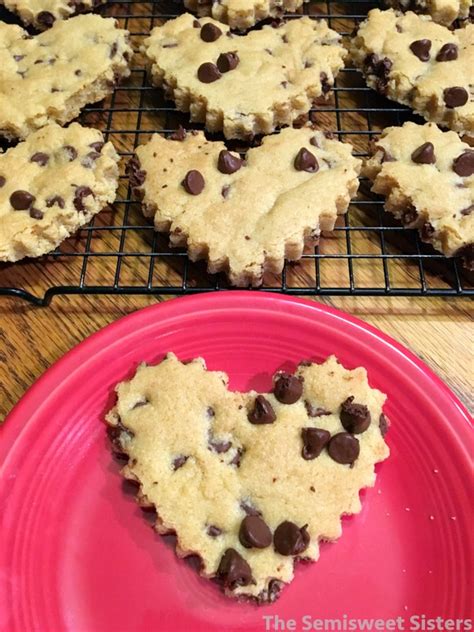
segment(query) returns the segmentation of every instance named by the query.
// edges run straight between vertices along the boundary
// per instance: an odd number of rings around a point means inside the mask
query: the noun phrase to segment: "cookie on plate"
[[[364,165],[364,174],[373,182],[372,191],[385,196],[385,208],[405,225],[418,229],[422,240],[430,243],[447,256],[463,256],[466,266],[472,270],[474,265],[474,151],[453,132],[443,132],[433,123],[423,125],[407,122],[401,127],[386,128],[372,149],[373,156]]]
[[[362,23],[350,46],[351,56],[355,64],[363,73],[368,85],[389,98],[409,106],[426,119],[463,134],[472,134],[474,130],[474,95],[473,72],[474,48],[474,24],[469,25],[462,29],[452,30],[433,22],[429,16],[419,16],[412,12],[401,14],[392,10],[382,11],[375,9],[369,12],[368,19]]]
[[[267,26],[243,36],[233,35],[227,26],[210,19],[196,20],[191,14],[185,14],[154,29],[150,37],[145,40],[143,49],[151,65],[151,76],[154,84],[164,88],[168,96],[174,100],[179,110],[190,112],[191,120],[205,123],[206,128],[212,132],[223,131],[226,138],[248,138],[258,134],[269,134],[279,126],[291,124],[297,117],[310,111],[313,100],[329,92],[339,71],[343,66],[345,51],[340,42],[339,34],[328,28],[327,22],[306,17],[284,23],[277,27]]]
[[[276,17],[284,13],[291,13],[297,11],[303,4],[306,0],[220,0],[218,3],[211,0],[184,0],[185,7],[199,16],[204,17],[210,16],[214,19],[229,25],[231,29],[245,30],[253,26],[258,22],[270,17]]]
[[[78,16],[64,21],[56,22],[52,28],[34,37],[18,26],[0,23],[0,134],[10,139],[25,138],[28,134],[52,121],[63,124],[75,118],[86,104],[99,101],[112,91],[114,86],[120,79],[129,75],[128,61],[133,53],[128,42],[128,31],[117,28],[115,20],[91,14]]]
[[[322,230],[333,230],[338,215],[345,213],[351,198],[357,191],[360,160],[351,156],[351,146],[326,137],[324,133],[307,126],[300,129],[286,128],[278,134],[265,137],[261,146],[248,150],[244,161],[238,154],[228,151],[222,142],[207,141],[202,132],[185,133],[183,129],[171,139],[166,139],[156,133],[147,144],[138,147],[130,166],[130,180],[136,194],[142,201],[143,212],[148,217],[153,217],[156,230],[170,232],[171,245],[186,247],[191,260],[207,259],[209,273],[226,271],[232,284],[237,286],[260,285],[266,271],[281,273],[285,259],[298,260],[302,255],[305,242],[317,241]]]
[[[30,25],[39,30],[44,30],[50,28],[57,20],[63,20],[78,14],[92,11],[97,7],[106,2],[108,0],[1,0],[1,3],[10,11],[17,14],[25,25]]]
[[[177,533],[176,551],[179,556],[198,555],[201,560],[201,575],[220,579],[228,596],[253,599],[262,602],[275,601],[283,585],[293,580],[295,562],[301,559],[318,560],[320,540],[336,540],[341,534],[341,516],[358,513],[361,509],[359,491],[375,483],[374,465],[388,457],[389,449],[383,438],[388,425],[382,411],[385,395],[369,386],[365,369],[346,370],[333,356],[321,364],[301,363],[294,374],[280,373],[275,374],[273,393],[232,393],[227,389],[228,378],[225,373],[208,371],[202,358],[184,364],[170,353],[158,366],[140,366],[132,379],[117,385],[117,405],[107,416],[111,437],[117,451],[129,457],[122,474],[140,485],[138,499],[142,507],[155,507],[157,514],[155,528],[160,534]]]
[[[31,135],[24,141],[0,155],[0,261],[16,261],[28,256],[35,257],[51,251],[81,226],[85,224],[108,203],[113,202],[118,184],[118,156],[111,142],[104,143],[103,134],[99,130],[83,127],[74,122],[67,129],[51,123]]]

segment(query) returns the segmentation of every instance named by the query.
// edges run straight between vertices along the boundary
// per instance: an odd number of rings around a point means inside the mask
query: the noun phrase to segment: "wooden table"
[[[164,298],[136,297],[73,296],[55,298],[49,308],[34,307],[20,300],[8,299],[0,301],[0,420],[4,417],[32,383],[55,361],[90,334],[121,317]],[[473,332],[470,311],[470,302],[466,299],[359,298],[321,299],[325,303],[344,310],[376,326],[408,347],[427,363],[450,387],[470,410],[474,409],[472,398],[473,352]]]

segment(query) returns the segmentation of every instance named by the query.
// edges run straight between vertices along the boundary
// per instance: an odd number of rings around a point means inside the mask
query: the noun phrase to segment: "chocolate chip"
[[[323,408],[314,406],[307,400],[305,400],[304,403],[308,416],[313,418],[322,416],[326,416],[331,414],[331,412]]]
[[[231,187],[229,186],[231,185],[224,185],[226,186],[222,187],[221,192],[222,197],[225,199],[227,198]]]
[[[474,174],[474,151],[470,150],[467,150],[464,152],[453,161],[453,171],[458,175],[462,177],[468,177]]]
[[[226,174],[231,174],[237,171],[241,168],[243,162],[241,158],[232,154],[226,150],[221,150],[219,154],[217,167],[220,172]]]
[[[129,177],[130,183],[133,189],[140,187],[144,183],[146,176],[146,172],[140,169],[141,165],[137,157],[133,156],[128,163],[126,170]]]
[[[466,208],[461,210],[461,215],[466,216],[470,215],[474,209],[474,205],[470,205],[470,206]]]
[[[172,464],[175,471],[180,468],[185,464],[189,457],[190,456],[180,455],[174,459]]]
[[[193,19],[193,28],[200,28],[200,26],[201,26],[199,21],[195,19],[194,21]]]
[[[89,152],[81,161],[81,165],[86,168],[93,168],[97,159],[100,158],[100,153],[93,151],[95,152]]]
[[[235,465],[236,467],[240,467],[241,460],[244,452],[245,451],[241,448],[237,448],[235,456],[233,458],[230,462],[231,465]]]
[[[359,455],[360,448],[358,439],[351,434],[346,432],[342,432],[333,436],[330,440],[327,447],[329,455],[333,460],[341,464],[348,464],[352,465]]]
[[[217,80],[222,76],[219,70],[216,65],[210,62],[205,62],[199,66],[197,73],[198,78],[201,82],[206,83],[211,83]]]
[[[433,164],[437,161],[434,152],[434,145],[430,142],[426,142],[413,151],[411,155],[412,161],[418,164]]]
[[[327,74],[325,72],[321,72],[320,74],[320,78],[322,91],[323,94],[327,94],[331,89],[333,85],[329,82]]]
[[[29,214],[31,218],[36,219],[38,220],[43,219],[44,215],[43,212],[36,208],[32,207],[31,207],[29,211]]]
[[[16,210],[26,210],[30,208],[36,199],[33,195],[26,191],[22,190],[17,190],[12,193],[10,197],[10,203],[12,207]]]
[[[89,196],[94,195],[92,190],[86,186],[80,186],[76,188],[73,204],[77,211],[81,211],[85,210],[85,207],[83,201],[85,197]]]
[[[57,195],[51,197],[46,200],[46,206],[49,208],[56,204],[62,209],[64,209],[65,205],[65,201],[64,200],[61,196]]]
[[[302,379],[287,373],[283,372],[276,376],[273,392],[278,401],[285,404],[292,404],[299,400],[303,391],[303,386]]]
[[[349,397],[342,403],[340,413],[340,420],[345,430],[354,434],[359,434],[367,430],[371,422],[371,415],[366,405],[354,403],[354,396]]]
[[[468,94],[465,88],[456,86],[456,87],[447,88],[443,92],[443,96],[445,104],[449,108],[462,107],[468,100]]]
[[[458,48],[456,44],[452,43],[447,43],[442,46],[438,53],[436,57],[436,61],[443,62],[447,61],[456,60],[458,56]]]
[[[275,530],[273,539],[275,551],[285,556],[294,555],[299,555],[307,548],[310,540],[310,537],[307,531],[307,524],[300,528],[297,525],[290,521],[284,521]]]
[[[429,222],[425,222],[422,226],[420,230],[420,233],[422,240],[429,241],[434,234],[435,234],[435,230],[431,223]]]
[[[412,42],[409,47],[415,56],[421,61],[425,62],[430,59],[430,51],[432,43],[429,39],[423,39],[417,40]]]
[[[319,166],[315,156],[305,148],[301,148],[298,153],[294,161],[294,166],[296,170],[300,171],[304,171],[312,173],[317,172],[319,168]]]
[[[5,185],[6,181],[6,178],[4,176],[0,176],[0,188],[1,188]]]
[[[262,518],[257,516],[246,516],[241,523],[239,531],[239,540],[242,545],[247,548],[258,548],[260,549],[268,547],[272,542],[272,535],[268,526]]]
[[[73,146],[67,145],[63,147],[63,148],[70,162],[76,159],[78,154],[76,149]]]
[[[208,406],[206,410],[206,413],[209,418],[211,418],[215,417],[215,410],[210,406]]]
[[[275,601],[278,597],[284,585],[282,581],[275,579],[271,579],[268,586],[265,597],[264,601],[271,603]]]
[[[240,506],[243,510],[248,516],[260,516],[262,515],[260,511],[253,506],[250,502],[246,501],[241,501]]]
[[[200,35],[201,39],[206,42],[214,42],[222,35],[222,31],[218,27],[212,23],[207,23],[201,27]]]
[[[13,57],[16,62],[18,62],[22,60],[25,56],[26,55],[14,55]]]
[[[47,28],[50,28],[53,24],[55,22],[55,18],[53,14],[47,11],[42,11],[37,15],[37,19],[38,23]]]
[[[218,527],[214,525],[209,525],[207,528],[207,534],[211,537],[217,537],[222,534],[222,530]]]
[[[161,47],[166,48],[174,48],[178,46],[178,44],[176,43],[168,43],[170,44],[165,44]]]
[[[217,67],[221,73],[225,73],[230,71],[236,68],[240,61],[238,56],[235,51],[233,52],[221,53],[217,60]]]
[[[181,183],[184,188],[186,192],[192,195],[199,195],[203,190],[205,186],[205,182],[203,176],[199,171],[195,170],[189,170]]]
[[[39,164],[40,166],[44,166],[48,163],[49,159],[49,158],[48,154],[41,152],[37,152],[31,156],[30,161],[31,162],[35,162]]]
[[[255,400],[254,407],[248,414],[248,419],[250,423],[258,425],[263,424],[268,424],[273,423],[276,419],[276,415],[269,401],[262,395],[258,395]]]
[[[103,141],[98,141],[96,142],[90,143],[89,146],[97,152],[101,152],[105,144]]]
[[[229,441],[220,441],[218,440],[213,439],[209,440],[209,447],[218,454],[227,452],[232,446],[232,443]]]
[[[303,459],[310,460],[317,458],[321,453],[323,449],[329,441],[331,436],[329,431],[318,428],[309,427],[307,428],[303,428],[301,433],[303,442],[302,455]]]
[[[377,77],[376,86],[377,90],[383,94],[385,94],[388,84],[389,75],[393,64],[391,60],[387,58],[380,59],[376,54],[372,53],[365,58],[364,63],[365,69],[369,74],[373,74]]]
[[[401,220],[404,225],[409,225],[416,221],[418,217],[418,213],[414,207],[408,207],[402,214]]]
[[[118,46],[117,42],[114,42],[111,46],[110,51],[110,55],[109,53],[110,58],[112,58],[117,54]]]
[[[149,400],[145,398],[140,400],[139,400],[132,406],[131,410],[135,410],[136,409],[144,406],[148,404],[149,402]]]
[[[74,73],[77,76],[81,76],[82,74],[82,70],[80,69],[76,69]],[[34,62],[37,63],[41,63],[39,62]]]
[[[180,125],[179,124],[178,130],[177,130],[171,134],[170,133],[169,139],[176,141],[181,141],[185,140],[186,136],[186,132],[185,128]]]
[[[383,438],[387,434],[389,426],[388,422],[384,414],[381,414],[379,418],[379,425],[380,431]]]
[[[217,571],[217,576],[224,581],[224,585],[228,588],[233,589],[238,586],[245,586],[249,584],[253,581],[250,566],[242,556],[233,548],[228,548],[225,552],[220,561]]]

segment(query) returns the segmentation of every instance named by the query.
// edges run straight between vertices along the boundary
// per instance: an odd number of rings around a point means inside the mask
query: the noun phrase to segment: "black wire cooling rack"
[[[187,128],[199,128],[164,99],[162,92],[152,87],[148,80],[143,57],[139,53],[140,43],[160,21],[175,17],[184,10],[181,1],[166,0],[145,3],[134,0],[122,2],[110,1],[100,9],[103,16],[115,16],[122,26],[130,31],[136,54],[132,63],[131,77],[103,102],[85,108],[79,119],[82,124],[100,128],[123,157],[117,201],[52,253],[39,259],[0,265],[0,294],[19,297],[38,305],[47,305],[55,294],[180,294],[229,289],[222,275],[207,275],[204,263],[191,263],[184,251],[170,248],[166,237],[156,233],[140,212],[139,204],[132,198],[124,167],[138,144],[146,142],[153,132],[166,134],[176,130],[180,124]],[[298,264],[287,263],[281,275],[265,279],[264,290],[304,295],[461,296],[474,294],[472,278],[468,278],[460,260],[446,258],[419,240],[417,231],[404,228],[384,212],[382,200],[371,194],[368,184],[361,179],[360,191],[334,231],[322,238],[318,247],[306,251]],[[355,68],[347,67],[339,74],[331,101],[316,104],[309,116],[316,125],[353,144],[355,156],[367,157],[369,144],[383,128],[416,118],[404,107],[384,99],[366,86]],[[352,0],[337,3],[330,0],[316,0],[304,5],[303,12],[315,18],[325,16],[332,27],[346,37],[377,3]],[[4,12],[0,17],[10,22],[15,20]]]

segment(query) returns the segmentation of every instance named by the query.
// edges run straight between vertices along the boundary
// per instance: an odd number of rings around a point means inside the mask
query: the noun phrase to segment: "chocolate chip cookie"
[[[433,123],[423,125],[407,122],[401,127],[386,128],[381,137],[373,146],[373,156],[364,165],[364,174],[373,181],[372,191],[386,196],[385,207],[406,226],[418,229],[422,240],[430,243],[447,256],[463,256],[466,266],[472,270],[474,262],[474,151],[453,132],[443,132]]]
[[[0,134],[10,139],[25,138],[28,134],[52,121],[64,124],[77,116],[84,105],[97,102],[110,93],[117,82],[130,74],[128,64],[132,51],[128,43],[128,31],[117,28],[115,19],[91,15],[78,16],[65,21],[56,22],[52,28],[34,37],[16,25],[0,23],[0,63],[2,70],[2,80],[0,84]]]
[[[322,230],[332,230],[338,215],[346,212],[350,199],[357,190],[360,161],[351,155],[351,146],[327,137],[307,126],[300,129],[287,128],[278,134],[265,137],[261,146],[248,150],[244,161],[238,153],[228,151],[222,142],[207,141],[202,132],[180,132],[168,140],[157,134],[146,144],[138,147],[130,168],[130,178],[133,189],[142,202],[143,213],[148,217],[153,217],[156,231],[169,231],[172,245],[186,247],[191,260],[207,259],[209,273],[226,271],[232,284],[237,286],[260,285],[266,271],[281,273],[285,259],[296,260],[302,256],[305,241],[316,242]]]
[[[0,261],[16,261],[25,257],[36,257],[51,251],[81,226],[85,224],[108,203],[113,202],[118,182],[118,156],[111,142],[104,143],[103,135],[99,130],[83,127],[75,122],[65,129],[52,122],[31,135],[24,141],[0,155]]]
[[[365,369],[346,370],[333,356],[321,364],[302,362],[294,374],[281,372],[275,374],[273,392],[264,394],[229,392],[227,374],[208,371],[202,358],[183,363],[170,353],[158,366],[140,366],[132,379],[117,385],[117,406],[106,416],[114,449],[127,456],[129,461],[122,471],[125,477],[139,483],[138,501],[142,506],[155,508],[157,512],[155,527],[160,534],[175,533],[177,537],[176,551],[179,556],[198,555],[201,560],[201,574],[208,578],[219,578],[228,596],[253,599],[262,602],[275,601],[284,585],[293,579],[295,561],[318,560],[320,540],[336,540],[341,534],[341,515],[356,514],[362,509],[358,491],[375,483],[374,465],[388,457],[389,450],[383,436],[388,426],[382,411],[385,395],[369,386]]]
[[[10,11],[17,14],[25,25],[30,25],[39,30],[44,30],[50,28],[57,20],[63,20],[78,14],[92,11],[95,8],[106,2],[108,0],[1,0],[1,3]]]
[[[301,7],[306,0],[219,0],[219,2],[214,2],[211,0],[184,0],[185,7],[194,13],[201,17],[213,16],[214,19],[229,25],[231,29],[245,30],[253,26],[258,22],[270,17],[276,17],[284,13],[294,13]]]
[[[350,47],[351,56],[356,66],[362,70],[368,85],[389,98],[409,106],[426,119],[463,134],[472,134],[474,130],[474,82],[473,78],[474,48],[474,25],[470,24],[464,28],[452,30],[433,22],[429,16],[419,16],[412,12],[401,14],[392,10],[382,11],[375,9],[369,12],[368,19],[362,23]]]
[[[445,26],[450,26],[455,20],[463,21],[469,18],[470,10],[472,11],[472,0],[385,0],[385,4],[395,9],[402,11],[412,11],[416,13],[430,15],[434,21]]]
[[[291,124],[297,117],[308,112],[315,98],[327,95],[334,83],[334,78],[342,67],[345,53],[337,33],[329,29],[326,20],[314,21],[307,17],[283,23],[278,27],[267,26],[243,36],[233,35],[227,26],[210,19],[197,20],[188,13],[153,29],[150,37],[145,40],[143,49],[151,65],[152,83],[164,88],[167,95],[175,101],[179,110],[190,112],[191,120],[205,123],[206,128],[211,132],[223,131],[227,138],[249,138],[256,134],[269,134],[279,126]]]

